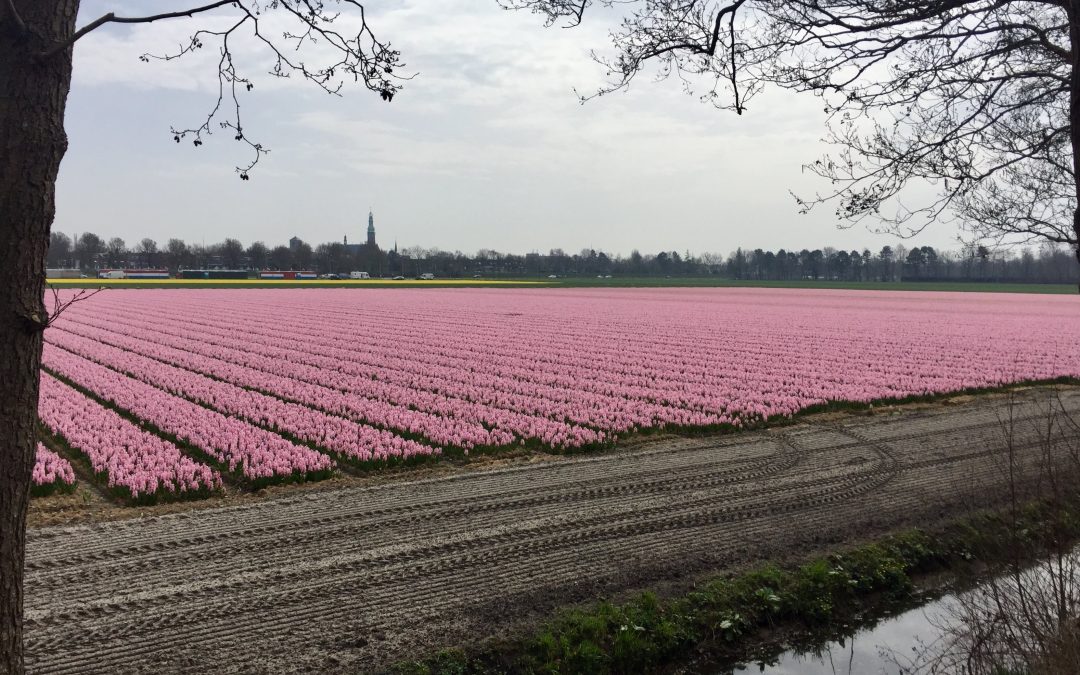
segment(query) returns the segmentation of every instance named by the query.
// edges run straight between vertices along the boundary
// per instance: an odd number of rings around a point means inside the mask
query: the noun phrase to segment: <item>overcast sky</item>
[[[139,54],[174,49],[197,27],[224,25],[230,13],[135,26],[109,25],[83,38],[75,47],[74,81],[66,115],[70,146],[60,172],[56,229],[71,234],[88,231],[134,243],[144,237],[212,243],[228,237],[277,245],[295,234],[312,243],[342,239],[363,240],[368,208],[374,209],[379,243],[473,251],[482,247],[514,252],[591,247],[616,252],[674,250],[726,252],[743,248],[880,248],[897,240],[865,229],[838,230],[830,207],[800,216],[789,191],[807,195],[827,187],[800,169],[823,154],[824,113],[818,99],[772,90],[756,98],[744,116],[715,109],[682,92],[676,82],[655,84],[643,77],[632,90],[580,105],[573,90],[590,91],[602,83],[603,71],[587,54],[607,45],[603,16],[576,29],[543,28],[539,16],[500,10],[494,0],[397,0],[366,3],[373,30],[401,50],[413,79],[390,105],[357,86],[333,98],[300,79],[280,81],[265,74],[270,62],[266,50],[237,46],[239,70],[253,80],[256,89],[242,98],[245,132],[272,150],[245,182],[233,170],[249,157],[227,131],[214,134],[202,148],[173,142],[169,128],[197,126],[216,99],[216,45],[209,43],[202,53],[169,63],[140,63]],[[82,1],[81,25],[108,11],[136,15],[179,8],[184,0],[130,2]],[[906,245],[956,246],[957,230],[940,224]]]

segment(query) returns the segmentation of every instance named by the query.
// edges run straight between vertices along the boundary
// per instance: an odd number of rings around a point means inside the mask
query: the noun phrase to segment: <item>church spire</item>
[[[367,244],[372,246],[376,246],[375,236],[375,232],[373,216],[373,212],[369,210],[368,222],[367,235]]]

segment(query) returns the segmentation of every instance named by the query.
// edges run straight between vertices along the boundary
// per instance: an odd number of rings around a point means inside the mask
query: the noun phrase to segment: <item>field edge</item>
[[[777,563],[767,562],[749,570],[711,577],[686,594],[664,597],[653,591],[642,591],[622,602],[600,601],[559,610],[535,631],[448,649],[395,664],[387,671],[396,675],[493,675],[503,673],[595,673],[664,672],[693,663],[713,668],[768,661],[795,645],[813,646],[849,636],[858,627],[869,626],[959,588],[966,588],[1017,560],[1017,550],[1024,551],[1022,563],[1030,564],[1062,542],[1080,542],[1080,493],[1067,502],[1029,501],[1014,515],[1003,508],[983,510],[927,528],[906,529],[824,555]]]

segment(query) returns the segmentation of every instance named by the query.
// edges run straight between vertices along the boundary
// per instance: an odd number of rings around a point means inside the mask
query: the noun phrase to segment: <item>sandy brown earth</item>
[[[476,466],[462,472],[428,471],[422,479],[354,481],[337,486],[279,492],[232,505],[142,513],[142,517],[30,529],[26,593],[28,668],[34,673],[135,672],[368,672],[436,648],[510,632],[566,604],[647,587],[683,588],[704,574],[722,573],[762,559],[789,558],[913,525],[930,525],[956,513],[1001,500],[1003,420],[1014,419],[1013,447],[1026,457],[1040,454],[1048,404],[1060,405],[1080,419],[1080,390],[1030,389],[1013,402],[1000,396],[900,409],[889,414],[818,416],[788,427],[715,438],[657,438],[629,450],[597,456]],[[1059,444],[1076,441],[1076,429],[1065,425],[1053,431]]]

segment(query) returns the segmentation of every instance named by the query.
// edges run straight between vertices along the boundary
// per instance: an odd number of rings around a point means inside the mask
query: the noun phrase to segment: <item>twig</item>
[[[228,5],[235,5],[237,0],[218,0],[210,4],[185,10],[141,17],[118,17],[110,12],[93,21],[77,31],[67,39],[48,50],[37,55],[39,59],[46,60],[65,50],[88,33],[107,23],[149,23],[160,20],[173,18],[190,17],[195,14],[204,12]],[[14,0],[8,0],[10,5]]]
[[[736,13],[737,9],[733,9],[730,18],[730,49],[731,67],[730,80],[734,95],[735,112],[740,115],[744,112],[740,101],[737,77],[736,44],[735,23]]]
[[[100,287],[96,289],[82,289],[67,301],[61,301],[58,287],[48,284],[47,285],[53,296],[53,306],[45,325],[45,327],[51,326],[60,316],[64,311],[76,303],[82,301],[87,300],[105,289],[105,287]]]
[[[360,26],[355,36],[350,37],[334,30],[332,25],[340,15],[326,11],[325,0],[282,0],[273,7],[293,17],[303,29],[299,31],[282,33],[284,43],[297,51],[306,43],[320,42],[338,54],[338,58],[320,67],[309,67],[304,61],[291,56],[284,48],[266,35],[260,22],[261,14],[256,3],[238,2],[234,2],[242,15],[235,24],[220,30],[199,29],[175,51],[162,54],[145,53],[138,58],[146,63],[152,60],[171,61],[193,53],[204,46],[204,39],[220,40],[221,57],[218,63],[218,95],[207,115],[198,126],[191,128],[172,127],[170,131],[177,144],[191,135],[195,146],[202,146],[204,135],[210,135],[213,123],[224,107],[232,110],[231,120],[217,121],[218,128],[231,130],[236,141],[247,143],[253,152],[252,161],[235,169],[241,180],[249,180],[249,173],[269,150],[262,145],[251,140],[241,123],[239,87],[249,92],[255,86],[250,79],[238,73],[230,46],[230,37],[243,27],[250,27],[252,36],[270,50],[274,62],[268,75],[285,79],[295,73],[331,95],[338,95],[349,75],[389,102],[401,87],[398,81],[411,79],[395,72],[401,66],[400,53],[375,37],[367,23],[363,6],[356,0],[339,0],[356,8],[360,16]]]

